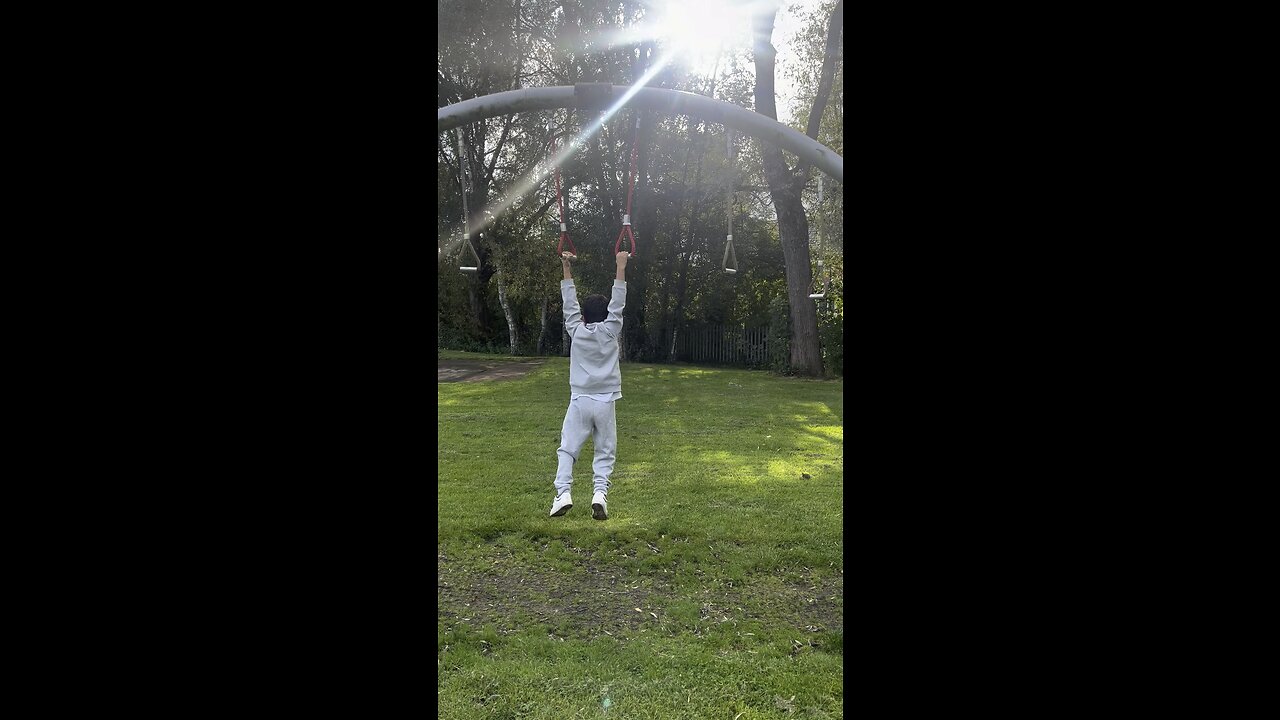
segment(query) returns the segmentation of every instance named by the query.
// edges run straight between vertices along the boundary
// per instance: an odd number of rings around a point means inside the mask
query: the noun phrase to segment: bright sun
[[[741,3],[728,0],[666,0],[656,19],[655,34],[675,56],[675,61],[685,63],[694,68],[706,72],[711,70],[720,51],[746,35],[748,20]]]

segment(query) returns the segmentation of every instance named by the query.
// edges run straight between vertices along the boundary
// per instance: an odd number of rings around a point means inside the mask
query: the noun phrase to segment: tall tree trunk
[[[675,336],[679,327],[684,324],[684,311],[688,279],[688,273],[692,254],[695,252],[699,227],[698,221],[700,211],[705,199],[701,187],[701,183],[705,154],[705,136],[699,133],[697,141],[699,156],[696,166],[694,182],[691,192],[693,196],[687,226],[687,242],[682,247],[686,248],[681,261],[682,266],[677,284],[677,299],[671,321],[672,337],[670,348],[670,358],[674,363],[676,352]],[[690,139],[693,140],[694,133],[690,132]]]
[[[614,191],[606,170],[604,161],[605,149],[602,137],[605,131],[603,125],[593,138],[596,152],[593,156],[595,175],[599,182],[597,189],[597,199],[600,204],[601,211],[606,219],[606,227],[620,227],[621,219],[621,211],[613,202]]]
[[[663,275],[662,284],[662,296],[652,310],[657,327],[653,329],[651,338],[654,361],[671,354],[671,348],[675,340],[668,316],[668,306],[671,302],[671,292],[676,273],[676,264],[680,259],[680,218],[685,216],[685,188],[689,187],[689,164],[691,153],[691,142],[687,142],[685,146],[685,168],[680,181],[681,192],[677,195],[675,211],[670,216],[675,219],[675,229],[668,233],[671,240],[663,249],[671,248],[671,258],[666,260],[666,271]],[[668,68],[654,77],[654,83],[659,87],[671,87],[676,85]],[[690,126],[689,137],[691,141],[694,134]],[[651,56],[654,48],[650,46],[649,50]]]
[[[507,291],[504,276],[495,253],[494,258],[495,276],[497,283],[499,300],[507,322],[509,333],[510,354],[514,356],[518,354],[519,340],[517,322],[507,297]]]
[[[479,289],[477,280],[473,277],[467,279],[468,296],[473,317],[475,321],[474,330],[476,334],[475,338],[488,343],[489,338],[487,330],[487,324],[485,321],[484,309],[479,297]]]
[[[673,324],[676,320],[668,316],[670,299],[676,265],[680,258],[681,240],[680,220],[684,212],[684,205],[688,196],[688,181],[695,134],[691,123],[685,146],[686,150],[684,158],[682,176],[673,216],[675,220],[675,228],[671,235],[671,258],[666,264],[666,271],[662,285],[661,298],[656,311],[659,323],[656,339],[655,358],[671,352],[669,348],[674,346],[674,341],[671,337],[674,333]]]
[[[808,222],[801,201],[804,175],[797,177],[787,165],[779,148],[769,143],[762,143],[763,166],[778,220],[780,239],[783,251],[791,318],[790,363],[792,371],[800,375],[819,376],[823,372],[819,345],[816,306],[808,296],[812,286],[810,262]],[[753,16],[753,50],[756,73],[755,94],[756,111],[776,120],[777,116],[774,84],[776,51],[771,42],[777,6]]]
[[[541,324],[537,351],[538,356],[545,355],[547,348],[548,310],[550,305],[550,300],[549,296],[544,296],[541,306],[540,315],[540,322]]]
[[[479,267],[476,273],[469,274],[467,282],[471,309],[477,330],[485,342],[490,338],[484,305],[481,301],[481,294],[493,273],[490,253],[487,244],[480,239],[477,229],[483,216],[480,212],[488,198],[489,177],[484,172],[484,142],[486,121],[480,121],[471,127],[458,130],[463,133],[466,154],[462,161],[467,167],[467,177],[472,187],[467,194],[469,216],[466,223],[470,232],[472,245],[479,260]]]
[[[650,176],[651,155],[649,151],[656,133],[656,121],[653,113],[644,113],[639,141],[635,198],[639,218],[637,226],[643,229],[643,235],[637,240],[647,264],[651,269],[656,256],[655,249],[657,214],[647,180]],[[630,360],[641,359],[649,345],[648,300],[648,272],[634,272],[628,282],[628,293],[623,341]],[[652,43],[644,42],[639,47],[632,70],[632,83],[637,84],[648,69]]]
[[[676,337],[683,322],[683,315],[685,307],[690,261],[695,248],[697,235],[695,225],[697,206],[701,203],[696,200],[694,210],[690,217],[688,250],[684,254],[676,291],[676,304],[673,315],[672,336],[669,358],[671,362],[676,361]]]

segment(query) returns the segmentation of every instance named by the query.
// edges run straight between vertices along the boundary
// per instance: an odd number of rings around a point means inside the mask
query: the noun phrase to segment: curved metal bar
[[[487,95],[438,108],[437,129],[442,132],[479,120],[516,113],[562,108],[605,109],[605,104],[625,98],[624,106],[673,114],[683,114],[722,124],[750,136],[786,149],[837,180],[843,181],[843,158],[832,150],[804,134],[768,117],[732,104],[692,93],[659,88],[644,87],[637,89],[626,86],[595,86],[583,85],[540,88],[526,88]]]

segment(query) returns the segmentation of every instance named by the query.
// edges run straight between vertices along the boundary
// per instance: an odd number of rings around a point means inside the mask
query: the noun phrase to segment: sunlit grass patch
[[[590,517],[592,443],[587,442],[575,471],[574,508],[563,518],[548,518],[560,426],[569,399],[567,358],[545,358],[542,367],[514,381],[438,384],[438,458],[439,712],[449,718],[522,717],[725,718],[841,717],[843,658],[843,382],[802,381],[735,369],[623,364],[623,398],[617,405],[619,447],[607,522]]]

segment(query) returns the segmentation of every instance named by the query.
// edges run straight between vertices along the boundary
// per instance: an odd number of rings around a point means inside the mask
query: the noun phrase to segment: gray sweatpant
[[[570,401],[563,423],[561,444],[558,450],[558,469],[555,484],[557,496],[571,489],[573,466],[588,436],[592,436],[594,448],[593,472],[594,490],[607,494],[610,485],[609,478],[614,468],[616,445],[615,401],[602,402],[581,396]]]

